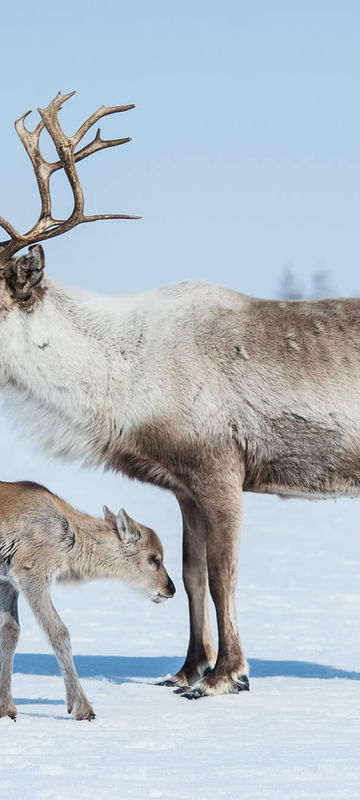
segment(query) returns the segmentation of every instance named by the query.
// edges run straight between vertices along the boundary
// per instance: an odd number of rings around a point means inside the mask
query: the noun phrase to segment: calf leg
[[[17,712],[12,696],[11,684],[14,654],[18,642],[20,630],[17,610],[18,593],[10,581],[5,578],[0,577],[0,657],[1,661],[0,674],[0,717],[8,716],[15,720]]]
[[[248,665],[242,650],[237,625],[235,601],[238,561],[238,551],[241,515],[241,483],[234,480],[234,473],[224,485],[220,486],[208,496],[207,502],[204,506],[207,532],[207,561],[210,591],[216,607],[219,643],[218,656],[214,669],[183,694],[191,700],[206,695],[240,692],[249,688],[248,673]]]
[[[169,680],[164,680],[162,684],[173,686],[188,686],[196,681],[214,666],[216,659],[216,652],[212,639],[210,627],[208,605],[208,575],[206,549],[206,529],[202,511],[193,500],[189,499],[179,499],[183,520],[183,579],[188,598],[190,623],[190,635],[189,644],[185,661],[179,672]]]
[[[75,720],[92,719],[96,716],[92,707],[88,701],[80,684],[72,656],[69,632],[57,613],[51,601],[48,585],[38,580],[37,582],[33,575],[31,579],[23,579],[20,585],[38,621],[48,636],[58,661],[65,685],[68,711],[73,713]]]

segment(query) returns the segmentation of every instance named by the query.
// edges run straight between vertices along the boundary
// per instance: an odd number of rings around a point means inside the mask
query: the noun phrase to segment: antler
[[[84,215],[84,200],[79,178],[76,170],[75,163],[102,149],[119,145],[131,141],[130,137],[119,139],[103,140],[98,129],[93,140],[75,153],[75,149],[88,130],[100,119],[104,116],[129,110],[136,107],[132,104],[123,106],[108,107],[102,106],[89,117],[72,137],[67,137],[62,130],[58,121],[58,113],[63,103],[73,96],[75,91],[63,96],[60,92],[45,109],[38,108],[41,119],[34,131],[29,131],[25,125],[25,119],[31,112],[26,112],[15,123],[16,130],[31,160],[37,182],[41,200],[41,211],[37,222],[27,233],[21,234],[6,220],[0,216],[0,226],[10,235],[10,240],[0,244],[0,267],[5,265],[16,252],[24,247],[59,235],[82,223],[108,219],[139,219],[140,217],[122,214],[101,214],[88,216]],[[59,169],[64,169],[70,184],[74,200],[74,206],[71,215],[65,220],[53,219],[51,211],[50,176]],[[59,161],[49,162],[42,157],[39,147],[39,137],[45,127],[54,143],[59,157]]]

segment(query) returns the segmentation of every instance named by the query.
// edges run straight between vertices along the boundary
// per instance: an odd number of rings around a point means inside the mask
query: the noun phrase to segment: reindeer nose
[[[169,577],[168,585],[167,590],[168,588],[169,596],[172,597],[173,597],[176,591],[175,586],[171,579]]]

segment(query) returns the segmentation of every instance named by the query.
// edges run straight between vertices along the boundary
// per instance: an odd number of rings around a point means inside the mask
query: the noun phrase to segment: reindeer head
[[[156,604],[174,596],[175,588],[163,564],[163,550],[161,542],[153,530],[133,520],[124,509],[120,510],[117,516],[104,505],[104,518],[117,532],[121,545],[118,556],[119,562],[119,571],[123,570],[123,577],[134,585],[145,590]],[[116,570],[116,556],[114,552],[114,567]]]
[[[15,127],[32,163],[41,199],[41,211],[38,220],[27,233],[21,234],[6,220],[0,216],[0,225],[11,238],[7,241],[0,243],[0,308],[9,309],[14,302],[29,303],[33,297],[34,290],[41,282],[44,266],[44,254],[39,242],[59,235],[82,223],[105,219],[139,219],[131,215],[115,214],[85,215],[83,195],[75,164],[98,150],[119,145],[131,141],[129,137],[111,140],[103,140],[98,129],[93,140],[75,152],[77,146],[92,125],[104,116],[129,110],[134,108],[134,104],[117,107],[101,107],[90,116],[72,137],[66,136],[59,125],[58,113],[63,103],[73,96],[74,92],[64,95],[59,93],[45,109],[38,108],[41,119],[36,128],[30,132],[25,125],[25,120],[30,111],[22,115],[15,123]],[[50,176],[59,169],[63,169],[68,179],[73,196],[74,204],[72,212],[66,220],[53,219],[51,208],[50,183]],[[41,154],[39,144],[40,134],[45,128],[53,141],[59,157],[59,161],[51,162],[46,161]],[[14,258],[15,254],[30,244],[29,253]]]

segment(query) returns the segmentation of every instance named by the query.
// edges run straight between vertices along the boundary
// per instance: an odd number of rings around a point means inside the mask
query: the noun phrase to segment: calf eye
[[[160,566],[161,562],[159,557],[154,555],[155,556],[150,556],[149,559],[150,563],[153,563],[158,569]]]

